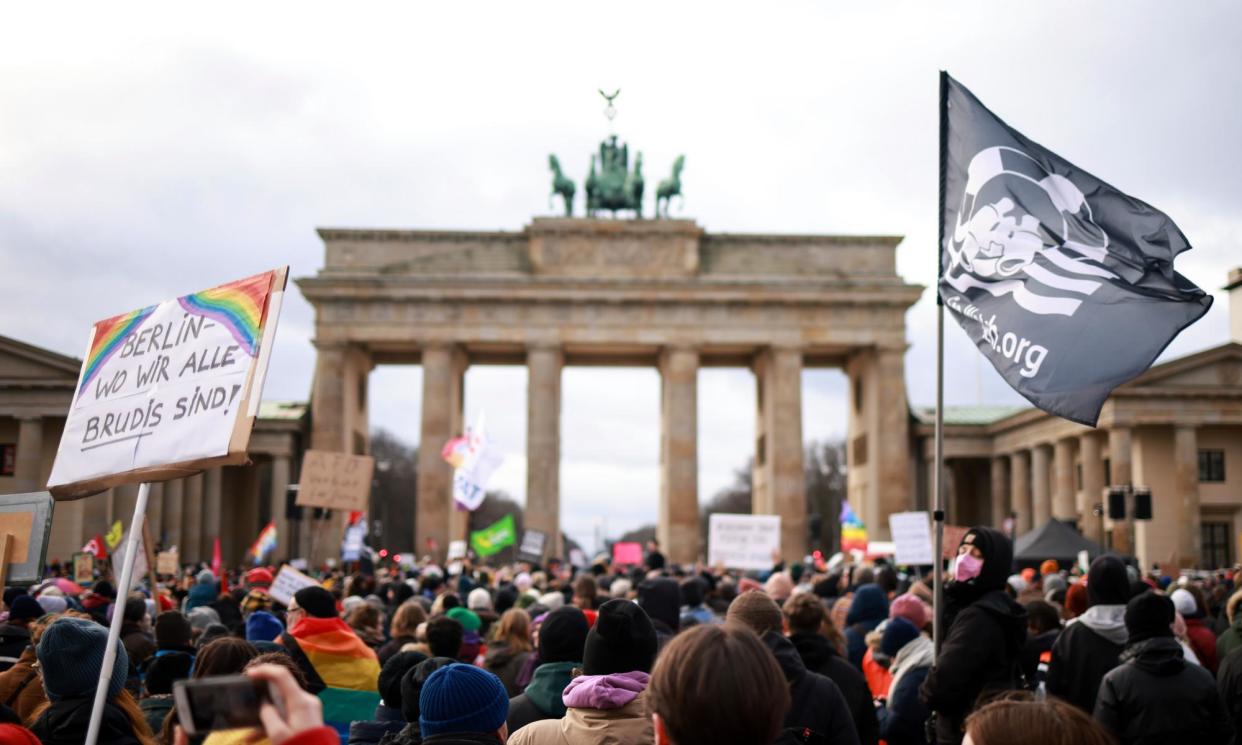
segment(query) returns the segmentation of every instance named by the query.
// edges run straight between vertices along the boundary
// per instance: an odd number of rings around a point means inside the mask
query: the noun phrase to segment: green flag
[[[473,549],[478,556],[485,557],[495,554],[507,547],[516,544],[516,536],[513,515],[509,514],[484,529],[470,533],[470,542]]]

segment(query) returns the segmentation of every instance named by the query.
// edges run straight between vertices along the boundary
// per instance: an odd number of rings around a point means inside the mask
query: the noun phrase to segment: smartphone
[[[256,680],[244,675],[212,676],[189,680],[179,680],[174,683],[173,694],[180,724],[189,736],[217,730],[254,727],[262,729],[259,711],[262,702],[272,702],[282,711],[281,702],[275,700],[266,681]]]

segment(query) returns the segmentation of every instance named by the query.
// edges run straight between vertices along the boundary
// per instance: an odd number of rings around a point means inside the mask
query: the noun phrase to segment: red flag
[[[364,513],[361,511],[350,511],[348,519],[348,526],[352,526],[356,524],[361,520]]]
[[[102,535],[96,535],[82,548],[82,552],[94,554],[97,560],[103,561],[107,558],[104,541]]]
[[[220,543],[219,537],[215,537],[213,545],[213,552],[211,564],[212,571],[219,579],[222,575],[222,561]]]

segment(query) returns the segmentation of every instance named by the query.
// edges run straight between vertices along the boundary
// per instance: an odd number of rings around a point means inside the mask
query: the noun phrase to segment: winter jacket
[[[808,670],[821,674],[831,679],[840,690],[846,702],[861,745],[876,745],[879,738],[876,710],[866,681],[860,671],[839,655],[828,639],[818,634],[794,634],[789,638]]]
[[[349,728],[348,745],[378,745],[385,734],[396,733],[403,729],[407,724],[402,715],[400,708],[389,707],[382,704],[376,707],[375,718],[371,720],[360,720],[351,722]]]
[[[0,627],[0,671],[6,670],[14,665],[27,647],[31,644],[30,632],[25,626],[6,624]]]
[[[395,637],[378,648],[377,654],[381,667],[390,658],[399,652],[404,645],[408,643],[417,643],[416,637],[410,636]]]
[[[1207,625],[1203,618],[1186,618],[1187,633],[1190,644],[1201,664],[1214,676],[1218,667],[1217,641],[1215,635]]]
[[[52,703],[29,728],[44,745],[80,745],[85,742],[93,703],[93,696],[84,698],[64,699]],[[141,745],[125,713],[119,708],[110,703],[105,706],[97,745]]]
[[[934,646],[930,638],[920,635],[902,647],[894,658],[890,669],[893,673],[892,683],[887,693],[885,704],[877,710],[880,735],[888,745],[923,745],[925,741],[924,726],[931,713],[930,709],[920,700],[919,691],[934,661]]]
[[[847,617],[845,632],[847,657],[851,663],[861,670],[867,648],[865,640],[866,635],[888,617],[888,600],[884,591],[878,584],[866,584],[859,587],[853,597]]]
[[[840,690],[831,679],[807,669],[792,642],[781,634],[769,631],[761,639],[773,653],[790,687],[791,704],[785,718],[782,731],[775,741],[777,745],[790,745],[800,741],[797,736],[806,729],[818,735],[810,741],[841,745],[858,745],[858,736],[846,702]]]
[[[991,590],[958,611],[950,625],[936,664],[920,689],[922,701],[937,714],[937,738],[940,743],[960,743],[963,736],[962,725],[967,715],[976,708],[981,696],[995,692],[1023,688],[1020,657],[1026,636],[1026,611],[1002,590]]]
[[[501,742],[495,733],[454,733],[437,735],[421,741],[427,745],[500,745]]]
[[[33,712],[48,700],[43,688],[41,676],[34,666],[37,661],[36,653],[33,647],[27,647],[20,656],[17,663],[7,670],[0,674],[0,703],[14,710],[23,721],[27,721]]]
[[[1097,605],[1091,607],[1081,616],[1071,621],[1053,644],[1046,680],[1047,695],[1059,697],[1087,712],[1093,712],[1101,682],[1106,674],[1120,664],[1119,658],[1125,646],[1127,634],[1124,622],[1125,605]]]
[[[563,691],[572,678],[572,672],[575,667],[582,667],[580,662],[544,663],[536,668],[532,680],[523,693],[510,700],[507,722],[510,734],[532,722],[547,719],[559,719],[565,715],[566,709],[562,699]]]
[[[645,691],[650,677],[645,673],[633,672],[623,674],[579,677],[570,682],[563,692],[563,701],[567,708],[565,716],[558,720],[545,720],[532,723],[511,735],[508,742],[512,745],[628,745],[632,743],[651,743],[654,738],[651,718],[647,709]]]
[[[1203,668],[1187,663],[1182,656],[1180,645],[1172,637],[1156,637],[1128,647],[1122,655],[1123,664],[1107,674],[1102,682],[1094,713],[1095,719],[1116,737],[1122,745],[1140,745],[1177,742],[1228,745],[1234,743],[1234,730],[1211,675]]]
[[[1029,689],[1034,690],[1038,688],[1039,678],[1039,666],[1041,657],[1046,653],[1051,653],[1051,649],[1061,633],[1061,629],[1057,628],[1036,636],[1029,636],[1023,648],[1022,655],[1022,670]]]
[[[502,682],[511,698],[521,694],[523,689],[517,685],[517,677],[531,652],[516,652],[506,645],[490,646],[484,660],[483,667],[497,676]]]
[[[1242,726],[1242,646],[1238,646],[1221,659],[1217,676],[1218,691],[1236,729]]]
[[[1229,626],[1217,639],[1217,653],[1218,663],[1222,663],[1225,658],[1236,648],[1242,647],[1242,614],[1234,612],[1237,605],[1231,597],[1229,605],[1230,613],[1232,619]],[[1242,601],[1242,593],[1238,593],[1237,598]]]
[[[416,721],[408,724],[398,732],[390,732],[384,735],[381,739],[379,745],[421,745],[421,732],[419,723]]]
[[[156,734],[160,733],[164,722],[169,713],[176,705],[171,694],[150,696],[141,700],[139,706],[151,731]]]
[[[876,660],[873,649],[868,645],[862,661],[862,670],[872,696],[876,698],[883,697],[889,689],[892,677],[890,671]],[[871,632],[872,636],[880,632]]]

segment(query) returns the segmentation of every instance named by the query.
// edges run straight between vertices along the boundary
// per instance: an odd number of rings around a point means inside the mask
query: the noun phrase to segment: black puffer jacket
[[[1012,563],[1012,544],[1005,535],[991,528],[975,527],[962,540],[979,548],[985,559],[979,576],[964,582],[950,582],[944,591],[948,600],[943,619],[948,630],[933,668],[920,690],[921,698],[936,715],[936,738],[941,745],[956,745],[962,741],[964,720],[977,706],[981,699],[1002,691],[1024,688],[1024,679],[1021,670],[1021,653],[1026,641],[1027,615],[1025,609],[1003,591]]]
[[[1178,742],[1229,745],[1235,742],[1234,731],[1211,674],[1201,666],[1185,662],[1180,644],[1173,637],[1157,637],[1129,646],[1122,655],[1123,664],[1107,674],[1101,684],[1093,716],[1124,745],[1141,745]]]
[[[1101,682],[1106,674],[1120,664],[1120,656],[1126,644],[1127,633],[1123,618],[1125,606],[1129,599],[1129,583],[1124,564],[1117,557],[1106,555],[1094,559],[1089,570],[1087,586],[1088,612],[1068,625],[1053,644],[1046,679],[1046,693],[1066,700],[1088,713],[1093,713]]]
[[[794,634],[789,637],[808,670],[826,676],[836,684],[845,699],[861,745],[876,745],[879,738],[876,712],[871,694],[864,677],[860,671],[837,653],[828,639],[818,634]]]
[[[839,688],[831,679],[807,669],[792,642],[781,634],[769,631],[761,638],[773,653],[790,687],[791,705],[784,722],[784,728],[776,741],[776,745],[791,745],[804,742],[827,743],[834,745],[858,745],[857,733],[846,702]],[[807,730],[811,731],[809,737],[799,736]]]

